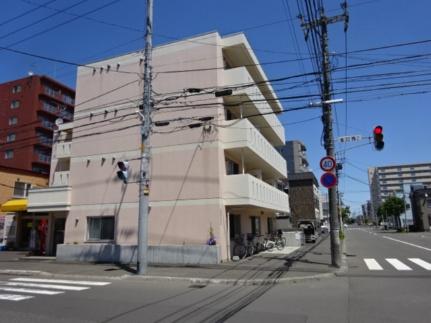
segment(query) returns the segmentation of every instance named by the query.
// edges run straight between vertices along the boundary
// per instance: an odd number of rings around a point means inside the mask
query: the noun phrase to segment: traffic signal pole
[[[148,225],[149,203],[149,187],[150,153],[151,118],[152,111],[151,98],[151,77],[152,42],[153,10],[153,0],[147,0],[146,34],[145,37],[144,64],[143,95],[143,101],[142,110],[143,119],[141,125],[141,151],[140,170],[139,193],[138,237],[137,254],[137,275],[143,275],[147,272],[148,258]]]
[[[306,31],[306,40],[309,32],[315,30],[316,27],[320,27],[320,42],[322,53],[322,116],[324,136],[324,146],[326,151],[326,155],[335,159],[335,152],[333,132],[333,127],[332,108],[331,103],[330,68],[328,44],[328,32],[327,28],[328,24],[343,21],[345,22],[345,32],[348,24],[347,4],[344,8],[345,11],[343,15],[331,17],[326,17],[321,7],[320,18],[306,23],[304,21],[301,25]],[[337,201],[337,192],[338,182],[335,186],[328,188],[330,230],[331,262],[332,266],[337,267],[341,267],[341,254],[340,231],[340,225]]]
[[[335,158],[335,154],[333,132],[332,108],[331,104],[325,102],[331,101],[330,86],[330,68],[328,52],[327,20],[325,16],[320,19],[321,29],[321,42],[323,58],[322,62],[323,84],[322,103],[324,131],[324,144],[327,156]],[[338,182],[336,185],[328,189],[330,228],[331,258],[331,264],[336,267],[341,267],[341,255],[340,232],[340,225],[338,216],[337,197],[337,190]]]

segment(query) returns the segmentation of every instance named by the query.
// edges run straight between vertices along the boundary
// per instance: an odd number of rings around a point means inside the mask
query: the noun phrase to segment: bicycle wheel
[[[238,256],[241,260],[242,259],[246,256],[247,252],[246,247],[243,245],[236,245],[233,250],[233,252],[234,256]]]
[[[247,246],[247,256],[252,256],[255,252],[256,250],[254,246],[250,244],[250,245]]]
[[[284,244],[282,239],[281,238],[277,238],[275,242],[276,247],[278,250],[282,250],[284,248]]]

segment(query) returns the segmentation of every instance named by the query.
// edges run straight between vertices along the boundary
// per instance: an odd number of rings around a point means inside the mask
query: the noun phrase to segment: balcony
[[[280,212],[290,212],[289,203],[289,199],[287,194],[249,174],[240,174],[238,175],[229,175],[224,177],[223,199],[226,206],[254,206],[277,211]]]
[[[64,158],[70,158],[71,156],[71,142],[65,142],[61,143],[57,143],[55,147],[54,153],[55,158],[59,159]]]
[[[69,211],[71,204],[71,187],[65,186],[57,186],[59,187],[40,188],[30,189],[29,191],[27,212],[42,212],[65,211]]]
[[[41,119],[39,119],[40,122],[40,126],[46,129],[53,130],[55,125],[54,123],[47,120]]]
[[[51,162],[51,156],[41,153],[34,153],[35,157],[34,162],[37,162],[45,164],[50,164]]]
[[[242,101],[246,101],[243,105],[244,107],[244,116],[262,113],[267,113],[274,110],[268,103],[260,90],[257,86],[251,86],[249,87],[236,89],[233,93],[233,97],[226,97],[227,103],[231,103],[234,104]],[[259,117],[255,117],[251,119],[254,124],[262,129],[262,134],[275,145],[283,145],[285,140],[285,135],[284,128],[275,114],[266,114]],[[249,84],[255,82],[245,67],[231,68],[233,69],[224,70],[223,79],[224,77],[224,86],[228,86],[242,84]],[[256,101],[258,102],[247,102],[247,101]]]
[[[54,173],[52,181],[51,186],[55,187],[60,186],[68,186],[69,184],[70,171],[58,171]]]
[[[238,122],[238,120],[225,121],[221,123],[220,134],[224,149],[229,151],[230,154],[236,156],[238,161],[243,158],[249,167],[256,169],[261,169],[265,172],[273,175],[275,171],[276,176],[271,176],[285,178],[287,173],[286,162],[284,158],[279,153],[257,129],[253,125],[248,119],[243,119]]]

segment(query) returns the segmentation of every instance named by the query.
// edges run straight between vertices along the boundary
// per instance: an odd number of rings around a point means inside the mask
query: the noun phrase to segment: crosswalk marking
[[[398,259],[394,258],[386,258],[387,263],[388,262],[394,267],[398,270],[401,271],[409,271],[413,269],[411,268],[400,261]]]
[[[424,269],[430,271],[431,271],[431,263],[423,260],[419,258],[407,258],[410,262],[414,263],[417,267],[411,267],[404,262],[396,258],[385,258],[386,262],[399,271],[408,271]],[[382,271],[389,268],[388,267],[380,264],[379,261],[374,258],[363,258],[364,263],[365,263],[368,270],[373,271]]]
[[[111,282],[93,281],[79,281],[60,279],[25,278],[24,278],[20,277],[10,279],[7,281],[0,281],[0,291],[9,292],[11,293],[0,293],[0,300],[11,301],[20,301],[33,298],[36,296],[22,295],[23,294],[46,295],[56,295],[65,293],[67,291],[82,291],[87,290],[94,286],[105,286],[111,284]]]
[[[427,270],[431,270],[431,264],[419,258],[408,258],[409,260],[410,261]]]
[[[0,290],[5,291],[11,292],[26,293],[34,294],[49,295],[56,295],[64,293],[65,292],[60,291],[44,290],[38,289],[18,288],[8,287],[0,286]]]
[[[0,280],[0,286],[8,286],[29,287],[36,287],[50,289],[68,290],[71,291],[80,291],[85,290],[90,288],[91,287],[77,286],[58,285],[46,284],[31,283],[19,282],[1,282]]]
[[[110,282],[106,282],[86,281],[79,281],[67,280],[49,279],[29,278],[13,278],[12,281],[29,282],[51,283],[58,284],[72,284],[77,285],[98,286],[105,286],[111,284]]]
[[[30,299],[34,297],[34,296],[23,295],[13,294],[0,294],[0,300],[18,301],[24,300],[26,299]]]
[[[374,259],[370,258],[365,258],[364,261],[366,264],[369,270],[383,270],[383,266],[382,268],[379,263]]]

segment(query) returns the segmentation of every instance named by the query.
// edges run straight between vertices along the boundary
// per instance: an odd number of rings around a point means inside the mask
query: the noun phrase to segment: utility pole
[[[335,159],[335,152],[333,132],[333,124],[331,100],[330,69],[328,42],[328,34],[327,25],[333,23],[343,21],[345,22],[344,30],[347,31],[348,22],[347,5],[344,1],[342,5],[345,14],[331,17],[324,16],[324,9],[320,7],[320,19],[307,22],[302,21],[301,25],[305,31],[305,37],[307,41],[309,31],[315,31],[320,37],[320,43],[322,54],[322,102],[322,118],[324,129],[324,146],[326,151],[326,155]],[[331,262],[334,267],[341,267],[341,254],[340,231],[340,225],[337,201],[337,185],[328,188],[330,231],[331,255]]]
[[[152,113],[151,90],[151,80],[152,76],[151,71],[152,45],[153,8],[153,0],[147,0],[146,27],[144,58],[143,101],[142,110],[143,119],[141,125],[141,152],[140,171],[139,194],[138,236],[137,255],[137,275],[143,275],[146,273],[148,261],[148,226],[149,204],[149,188],[150,154],[151,117]]]

